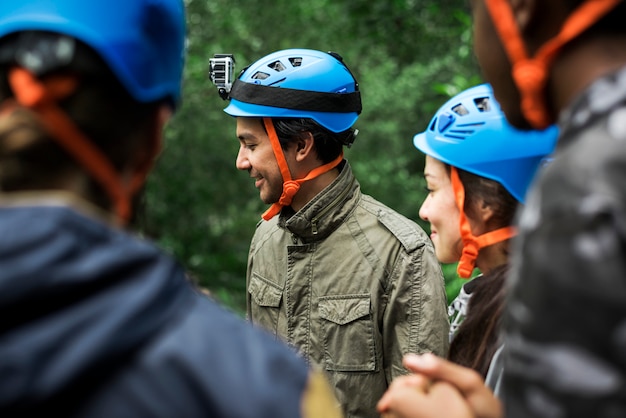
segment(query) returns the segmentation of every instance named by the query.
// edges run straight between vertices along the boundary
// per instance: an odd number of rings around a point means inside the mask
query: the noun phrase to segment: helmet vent
[[[302,64],[302,58],[300,57],[291,57],[293,58],[289,58],[289,61],[293,67],[300,67]]]
[[[267,73],[266,73],[258,71],[251,77],[251,79],[260,80],[264,80],[271,76]]]
[[[443,132],[454,123],[455,119],[454,115],[452,115],[448,113],[444,113],[439,116],[437,124],[437,128],[439,132]]]
[[[278,60],[268,64],[268,67],[272,69],[277,72],[280,72],[285,70],[286,68],[281,61]]]
[[[449,129],[447,132],[443,133],[444,136],[450,138],[459,140],[463,140],[470,136],[474,134],[479,127],[486,124],[483,122],[472,122],[474,123],[457,124],[453,129]]]
[[[462,104],[458,104],[454,106],[451,110],[460,116],[463,116],[469,114],[469,112],[466,107]]]
[[[458,140],[463,140],[473,133],[473,131],[462,131],[452,130],[444,134],[445,137]]]
[[[489,98],[490,97],[480,97],[482,98],[478,98],[474,99],[474,102],[479,111],[482,112],[490,111],[491,109]]]

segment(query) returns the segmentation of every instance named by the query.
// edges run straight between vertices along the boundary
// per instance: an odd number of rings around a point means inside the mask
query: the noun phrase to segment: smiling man
[[[393,378],[406,372],[401,363],[403,354],[410,352],[432,352],[445,356],[448,347],[447,334],[449,328],[443,277],[429,238],[417,224],[361,192],[359,184],[343,154],[343,147],[352,145],[357,132],[353,127],[361,110],[359,87],[350,71],[337,54],[301,49],[274,52],[254,63],[233,84],[226,113],[237,118],[237,135],[241,144],[236,163],[238,169],[248,172],[258,189],[261,200],[271,206],[258,225],[250,247],[247,277],[247,311],[249,319],[295,347],[309,361],[325,370],[348,417],[379,417],[374,406]]]

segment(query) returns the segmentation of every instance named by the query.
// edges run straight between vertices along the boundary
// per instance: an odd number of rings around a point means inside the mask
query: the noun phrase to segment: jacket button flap
[[[260,306],[272,307],[276,308],[280,306],[283,291],[281,287],[267,280],[256,274],[253,274],[250,281],[248,291],[256,303]]]
[[[339,325],[344,325],[362,317],[370,316],[370,294],[363,295],[348,295],[321,297],[319,299],[319,313],[320,317]]]

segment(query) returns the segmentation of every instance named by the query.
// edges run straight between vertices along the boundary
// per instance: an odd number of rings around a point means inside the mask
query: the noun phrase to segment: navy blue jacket
[[[286,347],[194,290],[179,265],[153,245],[63,206],[0,207],[0,416],[161,417],[299,417],[309,374],[306,364]]]

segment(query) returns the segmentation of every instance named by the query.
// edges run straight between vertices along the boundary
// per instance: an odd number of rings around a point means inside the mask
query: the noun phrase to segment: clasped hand
[[[404,366],[413,373],[395,379],[378,403],[377,408],[384,418],[439,418],[443,417],[460,418],[503,418],[503,412],[501,403],[484,383],[482,377],[474,370],[460,366],[431,354],[418,355],[414,354],[407,354],[403,360]]]

